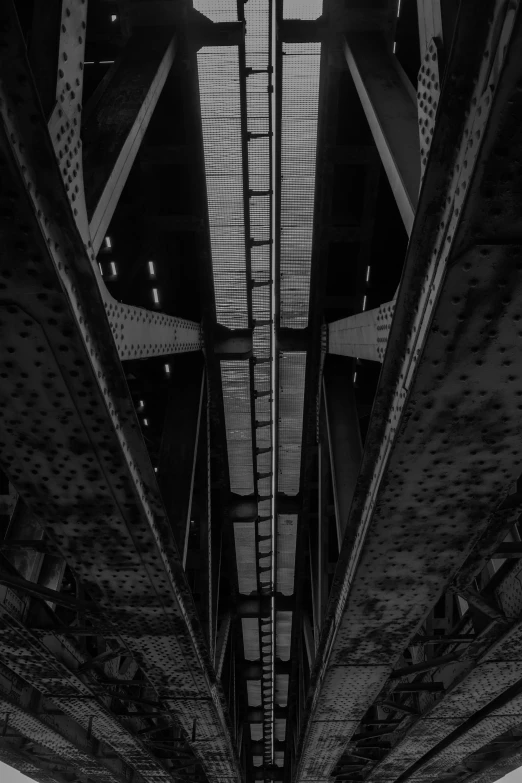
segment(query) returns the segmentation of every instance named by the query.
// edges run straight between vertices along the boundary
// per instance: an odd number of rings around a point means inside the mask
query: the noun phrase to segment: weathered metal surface
[[[500,610],[504,610],[510,626],[508,631],[502,623],[490,629],[460,654],[461,661],[458,665],[444,668],[434,674],[435,679],[444,683],[446,691],[441,699],[429,706],[419,718],[402,727],[400,739],[366,779],[373,782],[409,778],[411,770],[414,779],[432,778],[444,768],[445,760],[449,752],[454,763],[473,747],[473,731],[484,732],[493,737],[522,722],[519,705],[521,697],[516,693],[496,711],[487,706],[522,681],[522,656],[519,652],[522,638],[522,596],[519,580],[519,566],[514,571],[510,571],[496,590]],[[421,756],[431,753],[423,763]],[[486,712],[482,721],[479,716],[482,712]],[[478,715],[478,725],[473,725]]]
[[[85,658],[77,648],[58,634],[47,632],[31,632],[25,627],[22,619],[28,608],[28,599],[22,599],[10,588],[0,586],[0,614],[2,621],[0,648],[3,663],[43,695],[53,700],[53,704],[73,719],[86,732],[89,728],[94,737],[109,744],[127,765],[143,775],[144,780],[155,781],[169,779],[169,773],[158,760],[152,758],[148,748],[136,737],[131,715],[118,718],[112,714],[106,702],[115,692],[102,683],[104,679],[95,674],[80,677],[78,670]]]
[[[96,759],[93,753],[87,753],[49,726],[42,720],[16,704],[13,700],[7,699],[0,696],[0,713],[9,714],[8,726],[12,729],[51,752],[61,759],[78,769],[79,773],[98,781],[105,783],[120,783],[126,778],[117,776],[104,766],[99,759]]]
[[[440,56],[436,40],[431,40],[419,72],[417,86],[417,101],[421,170],[421,183],[424,175],[435,126],[437,109],[440,98],[441,79]]]
[[[89,236],[84,192],[81,129],[84,56],[87,18],[87,2],[80,0],[62,0],[57,68],[56,102],[48,123],[49,130],[68,197],[81,234],[86,244]]]
[[[171,33],[163,34],[152,43],[150,36],[131,41],[122,58],[115,67],[107,88],[93,99],[88,121],[80,137],[85,40],[86,36],[87,4],[84,0],[63,0],[58,59],[56,103],[48,124],[49,131],[64,184],[77,226],[92,262],[121,360],[140,359],[201,349],[200,327],[197,323],[121,303],[114,299],[107,290],[96,263],[96,256],[121,193],[173,61],[175,48]],[[87,194],[84,187],[84,161],[85,165]]]
[[[78,574],[91,598],[100,606],[100,616],[111,626],[143,669],[151,688],[175,715],[210,780],[235,779],[241,777],[228,729],[223,699],[208,658],[190,594],[164,512],[154,474],[142,440],[92,269],[74,220],[35,93],[13,5],[9,1],[1,6],[0,162],[2,181],[0,233],[6,252],[0,260],[0,288],[6,304],[2,305],[0,362],[2,366],[1,408],[3,431],[0,459],[15,487],[58,544],[57,550]]]
[[[355,540],[346,540],[334,586],[329,616],[322,637],[296,776],[297,780],[326,780],[360,718],[377,696],[414,631],[479,538],[513,479],[513,456],[519,453],[518,375],[508,367],[516,360],[517,293],[521,285],[518,267],[519,246],[504,240],[519,229],[519,200],[514,190],[509,207],[495,208],[507,178],[515,175],[507,169],[499,175],[499,162],[512,158],[504,151],[519,143],[518,127],[521,29],[518,7],[503,17],[504,4],[496,3],[497,20],[463,4],[468,49],[455,50],[448,68],[452,107],[450,132],[443,93],[433,144],[389,340],[388,351],[363,464],[360,489],[351,512],[360,525]],[[460,126],[459,142],[452,160],[445,160],[452,173],[443,186],[438,159]],[[338,711],[337,741],[327,728]],[[453,107],[458,91],[467,98],[459,109]],[[328,738],[323,750],[319,737]],[[441,188],[434,198],[433,187]]]
[[[386,303],[377,308],[356,314],[331,323],[327,325],[328,340],[327,347],[328,353],[382,362],[384,357],[395,306],[395,300]]]

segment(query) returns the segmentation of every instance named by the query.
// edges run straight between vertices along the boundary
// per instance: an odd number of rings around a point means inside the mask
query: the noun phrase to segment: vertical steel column
[[[327,427],[334,492],[334,500],[336,511],[338,542],[341,549],[362,456],[362,444],[358,416],[350,373],[346,360],[329,356],[325,367],[324,380],[324,395],[326,411]]]
[[[370,127],[408,235],[411,233],[418,197],[420,182],[420,153],[416,98],[415,91],[398,61],[387,49],[383,39],[375,35],[358,34],[346,36],[344,40],[344,53]]]

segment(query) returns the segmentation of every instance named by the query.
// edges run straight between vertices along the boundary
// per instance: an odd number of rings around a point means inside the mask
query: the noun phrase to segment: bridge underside
[[[522,441],[522,14],[518,0],[247,0],[5,0],[0,6],[0,760],[42,783],[156,783],[160,781],[314,783],[490,783],[522,764]]]

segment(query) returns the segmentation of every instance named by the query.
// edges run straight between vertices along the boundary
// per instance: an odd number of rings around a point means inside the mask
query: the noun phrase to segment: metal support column
[[[379,36],[359,34],[346,36],[344,40],[344,53],[393,192],[408,235],[411,231],[418,199],[420,180],[420,154],[416,98],[415,91],[398,61],[387,49],[384,42]]]

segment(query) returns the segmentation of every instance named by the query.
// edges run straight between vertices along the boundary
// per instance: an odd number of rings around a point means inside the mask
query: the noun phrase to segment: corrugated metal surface
[[[242,618],[242,622],[243,638],[245,658],[248,660],[255,661],[259,660],[260,656],[259,629],[259,623],[257,618]]]
[[[278,515],[277,534],[276,582],[277,591],[285,595],[292,595],[294,591],[295,565],[295,556],[296,542],[298,518],[297,514]]]
[[[194,9],[205,15],[214,22],[228,22],[237,20],[237,0],[194,0],[193,5]]]
[[[278,741],[284,741],[286,733],[286,719],[276,719],[274,723],[275,728],[274,733],[275,739]]]
[[[247,687],[248,705],[254,707],[261,705],[261,681],[247,680]]]
[[[292,622],[292,611],[278,611],[276,614],[276,653],[277,657],[284,661],[289,660],[290,656]]]
[[[276,674],[275,700],[277,705],[284,707],[287,705],[288,698],[289,678],[289,674]]]
[[[285,43],[283,47],[281,169],[280,324],[285,327],[302,328],[307,327],[310,279],[315,181],[320,55],[321,47],[320,43],[295,44]]]
[[[222,47],[203,47],[197,54],[209,219],[212,260],[217,318],[218,322],[230,328],[239,328],[248,326],[248,317],[243,198],[241,123],[238,47]]]
[[[240,495],[251,494],[254,490],[254,483],[252,453],[251,402],[250,380],[248,363],[243,361],[221,361],[221,372],[225,419],[231,491]]]
[[[238,566],[238,584],[240,593],[247,595],[257,591],[257,571],[256,564],[257,556],[256,551],[255,528],[253,522],[246,522],[244,523],[234,523],[234,534],[236,555]]]
[[[299,490],[301,454],[304,393],[306,362],[306,352],[294,352],[292,353],[281,353],[279,363],[280,374],[279,381],[279,450],[278,487],[279,491],[291,495],[297,494]]]

